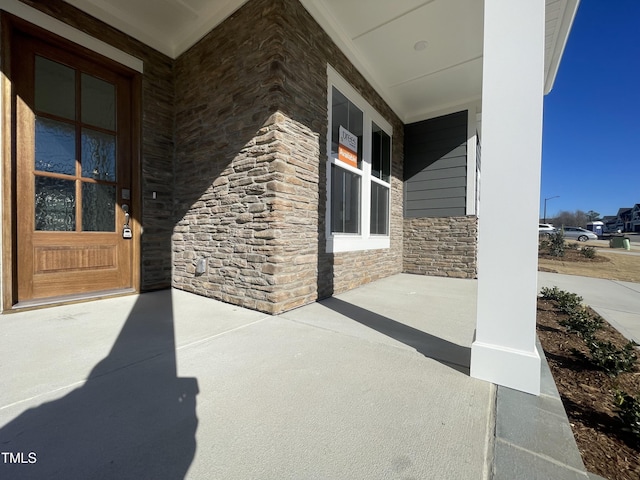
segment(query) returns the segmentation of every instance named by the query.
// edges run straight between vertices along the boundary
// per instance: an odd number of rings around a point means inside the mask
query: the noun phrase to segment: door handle
[[[129,225],[130,214],[129,213],[129,207],[127,204],[123,204],[121,208],[125,214],[125,222],[123,226],[122,234],[123,238],[127,239],[131,239],[132,237],[132,231]]]
[[[125,226],[127,226],[128,228],[130,215],[129,212],[129,207],[127,204],[123,204],[122,207],[122,209],[125,214]]]

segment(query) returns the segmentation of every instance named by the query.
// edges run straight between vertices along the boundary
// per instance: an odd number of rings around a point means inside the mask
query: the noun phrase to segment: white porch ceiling
[[[483,0],[300,0],[303,5],[406,124],[470,105],[480,106],[482,84]],[[244,4],[245,0],[100,0],[66,0],[67,2],[173,58],[177,57]],[[579,0],[546,0],[545,92],[550,90]],[[426,49],[414,49],[417,42],[426,42]]]

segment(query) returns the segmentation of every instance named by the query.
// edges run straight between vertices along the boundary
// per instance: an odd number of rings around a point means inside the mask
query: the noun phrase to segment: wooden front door
[[[133,288],[133,255],[138,233],[131,218],[134,195],[132,181],[132,78],[80,52],[17,31],[12,38],[12,71],[15,89],[16,135],[16,186],[15,211],[17,266],[17,302],[61,296],[74,296],[98,292]]]

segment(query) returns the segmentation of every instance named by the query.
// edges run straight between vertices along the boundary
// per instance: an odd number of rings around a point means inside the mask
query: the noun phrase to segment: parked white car
[[[556,230],[553,226],[552,224],[539,224],[539,235],[549,235],[556,232]]]

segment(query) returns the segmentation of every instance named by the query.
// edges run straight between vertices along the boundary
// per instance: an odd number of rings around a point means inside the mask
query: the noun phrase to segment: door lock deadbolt
[[[123,204],[122,207],[121,207],[125,215],[125,219],[123,227],[122,234],[123,238],[127,239],[131,239],[132,237],[132,231],[129,225],[130,214],[129,213],[129,207],[127,204]]]

